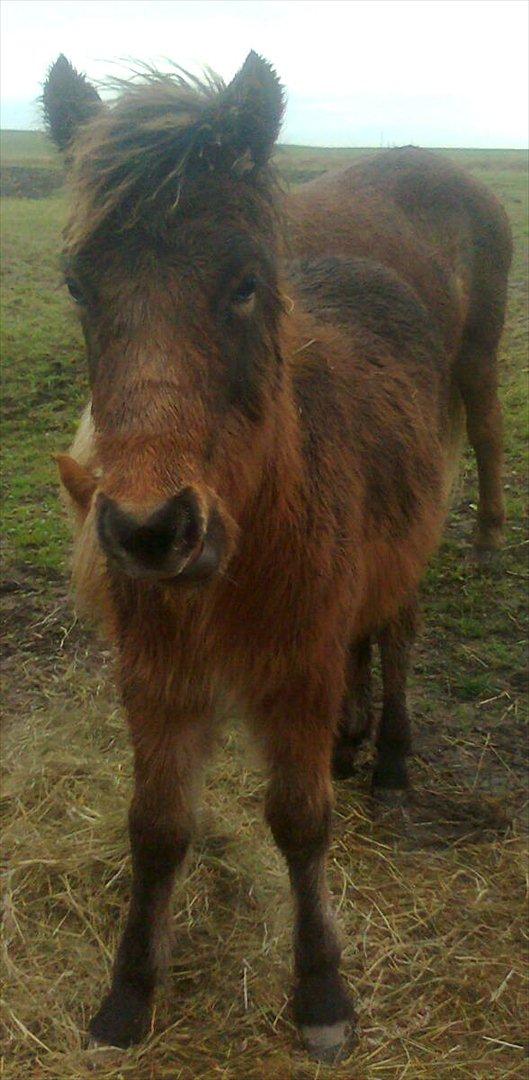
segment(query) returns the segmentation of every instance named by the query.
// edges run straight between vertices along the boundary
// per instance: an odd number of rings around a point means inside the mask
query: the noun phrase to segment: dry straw
[[[42,664],[37,688],[26,679],[26,698],[15,702],[17,719],[6,733],[4,749],[4,853],[8,861],[3,888],[4,1011],[3,1076],[6,1080],[81,1080],[85,1078],[150,1080],[323,1078],[331,1073],[305,1060],[289,1017],[290,905],[285,871],[262,823],[263,780],[257,768],[251,765],[238,728],[228,734],[207,783],[199,837],[175,901],[172,967],[159,996],[150,1039],[136,1051],[86,1050],[84,1038],[88,1017],[109,977],[111,960],[128,893],[129,871],[125,816],[130,787],[130,762],[121,716],[109,694],[99,658],[94,661],[59,606],[52,620],[56,653]],[[523,793],[506,757],[498,766],[503,783],[497,799],[482,794],[491,747],[451,737],[448,728],[437,740],[442,767],[436,771],[420,757],[415,768],[416,797],[408,815],[394,819],[376,813],[367,794],[367,770],[360,767],[358,784],[339,786],[330,872],[345,945],[343,967],[358,1004],[360,1041],[351,1058],[334,1070],[334,1077],[361,1080],[528,1076],[524,1051],[527,998],[524,967],[526,870],[517,812]],[[43,636],[51,629],[37,620],[32,633]],[[424,739],[436,734],[423,719]]]

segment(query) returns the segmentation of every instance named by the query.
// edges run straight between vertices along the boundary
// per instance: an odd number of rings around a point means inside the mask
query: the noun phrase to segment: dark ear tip
[[[257,74],[261,73],[268,76],[272,75],[278,80],[277,72],[271,63],[264,57],[252,49],[248,54],[242,66],[241,73],[248,74]]]
[[[47,74],[47,80],[57,74],[73,71],[73,66],[64,54],[61,53],[49,66]]]
[[[247,69],[251,67],[259,65],[265,62],[263,57],[254,50],[252,49],[248,54],[243,64],[243,69]]]
[[[99,94],[83,74],[79,73],[62,52],[49,68],[44,81],[41,101],[44,121],[47,130],[55,143],[62,152],[67,150],[79,126],[92,118],[101,106]]]
[[[248,55],[241,68],[226,89],[226,103],[236,103],[239,115],[238,148],[240,153],[242,147],[248,150],[255,165],[262,165],[269,159],[272,148],[278,136],[285,105],[284,91],[276,72],[268,61],[253,50]]]

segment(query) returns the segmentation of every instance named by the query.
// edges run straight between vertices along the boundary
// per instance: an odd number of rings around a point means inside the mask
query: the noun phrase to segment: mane
[[[261,175],[257,189],[269,191],[272,171],[255,160],[250,151],[252,137],[247,118],[230,98],[230,89],[218,75],[208,70],[201,80],[179,68],[167,73],[145,66],[128,81],[113,78],[109,84],[120,93],[114,102],[100,109],[95,117],[83,125],[71,149],[71,183],[74,199],[74,211],[65,234],[68,251],[75,254],[102,230],[121,231],[132,227],[142,215],[152,220],[167,220],[179,205],[184,179],[196,181],[215,172],[231,173],[234,178],[250,171]]]

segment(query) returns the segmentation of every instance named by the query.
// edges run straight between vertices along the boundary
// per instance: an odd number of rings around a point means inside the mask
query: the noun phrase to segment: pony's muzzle
[[[103,550],[112,565],[131,577],[139,579],[155,579],[180,578],[184,580],[207,578],[218,568],[224,548],[224,531],[220,516],[215,508],[207,517],[192,487],[185,490],[146,512],[122,507],[105,493],[100,493],[97,500],[96,514],[98,537]]]

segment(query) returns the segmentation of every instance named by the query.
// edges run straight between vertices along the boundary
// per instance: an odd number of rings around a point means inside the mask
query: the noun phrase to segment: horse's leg
[[[415,639],[417,619],[417,609],[415,603],[401,609],[398,616],[384,629],[379,638],[383,687],[383,702],[381,718],[376,740],[376,758],[373,776],[373,793],[378,797],[391,801],[393,795],[404,792],[409,786],[406,758],[411,751],[411,730],[406,697],[406,687],[410,661],[411,648]]]
[[[332,801],[331,764],[333,741],[332,719],[324,708],[316,708],[302,692],[298,698],[286,691],[282,707],[274,709],[267,708],[265,744],[271,776],[266,802],[266,817],[275,840],[287,862],[295,904],[295,984],[293,1004],[294,1018],[309,1052],[320,1060],[335,1060],[346,1042],[353,1017],[353,1009],[338,969],[341,953],[330,908],[326,880],[326,857],[330,836]]]
[[[198,718],[160,717],[154,723],[147,709],[144,715],[129,716],[135,759],[135,787],[129,815],[129,828],[132,858],[132,896],[127,920],[116,957],[111,988],[90,1024],[90,1031],[95,1041],[125,1048],[139,1041],[149,1029],[154,991],[167,948],[170,901],[175,874],[183,861],[191,838],[193,819],[193,789],[206,746],[206,724]]]
[[[505,518],[505,510],[502,478],[503,458],[503,424],[501,407],[498,396],[497,365],[496,357],[497,341],[489,344],[469,334],[463,344],[456,371],[458,385],[465,405],[468,439],[476,454],[479,488],[479,500],[476,545],[477,554],[485,555],[495,550],[501,545]]]
[[[370,735],[372,727],[371,647],[371,641],[367,638],[357,643],[351,644],[349,651],[346,674],[346,691],[343,702],[340,722],[334,748],[333,761],[333,775],[338,779],[344,779],[352,775],[358,747]]]

